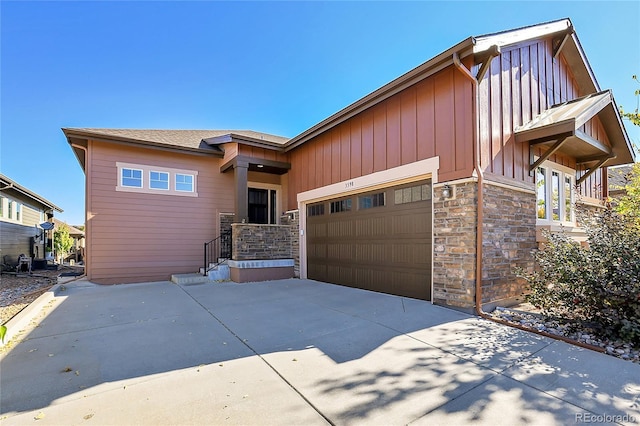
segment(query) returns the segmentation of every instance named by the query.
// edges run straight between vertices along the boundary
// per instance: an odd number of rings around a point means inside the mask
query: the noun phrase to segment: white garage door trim
[[[300,256],[300,278],[307,278],[306,204],[312,203],[328,199],[377,189],[430,178],[433,184],[438,183],[439,156],[438,156],[378,172],[303,192],[297,195],[300,225],[300,242],[299,246]]]

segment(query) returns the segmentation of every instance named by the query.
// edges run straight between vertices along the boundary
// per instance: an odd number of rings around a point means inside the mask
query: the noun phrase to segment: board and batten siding
[[[88,181],[87,228],[87,274],[90,281],[106,284],[169,280],[171,274],[197,272],[203,261],[203,244],[219,235],[219,213],[234,210],[233,174],[220,174],[221,159],[207,156],[192,155],[89,141],[89,160],[86,172]],[[164,194],[160,191],[153,194],[117,191],[118,175],[117,162],[153,166],[161,170],[165,168],[197,171],[196,197]]]
[[[514,128],[528,122],[553,105],[572,100],[585,95],[579,91],[578,85],[561,53],[554,60],[551,40],[540,40],[506,49],[500,55],[493,59],[489,70],[479,85],[480,136],[481,146],[481,163],[484,171],[520,181],[533,183],[533,176],[528,169],[530,163],[528,143],[515,143]],[[598,170],[581,184],[581,194],[593,198],[601,198],[602,171]],[[580,129],[588,135],[609,146],[609,141],[598,118],[594,117]],[[581,171],[574,158],[559,154],[554,154],[548,160]],[[540,156],[545,150],[537,146],[532,154]],[[477,73],[479,64],[473,69]]]
[[[290,152],[291,168],[288,179],[289,206],[297,206],[296,195],[302,192],[433,157],[440,156],[439,180],[449,180],[471,176],[473,168],[473,122],[472,118],[473,96],[471,83],[455,67],[451,66],[405,89],[401,92],[377,104],[310,140]]]

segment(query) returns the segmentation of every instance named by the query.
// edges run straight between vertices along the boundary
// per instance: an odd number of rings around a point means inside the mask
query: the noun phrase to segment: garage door
[[[431,287],[432,213],[431,181],[428,180],[311,204],[307,205],[307,277],[316,280],[420,299],[430,300]]]

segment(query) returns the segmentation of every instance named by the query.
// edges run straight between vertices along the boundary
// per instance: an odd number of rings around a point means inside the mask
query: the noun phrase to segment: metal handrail
[[[225,232],[216,238],[208,242],[204,243],[204,260],[203,275],[207,275],[210,270],[225,262],[231,258],[231,232]]]

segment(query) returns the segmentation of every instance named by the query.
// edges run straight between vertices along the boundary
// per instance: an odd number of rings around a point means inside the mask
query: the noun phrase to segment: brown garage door
[[[428,180],[345,197],[307,205],[307,275],[311,279],[381,292],[428,300],[431,295],[432,200],[431,181]]]

